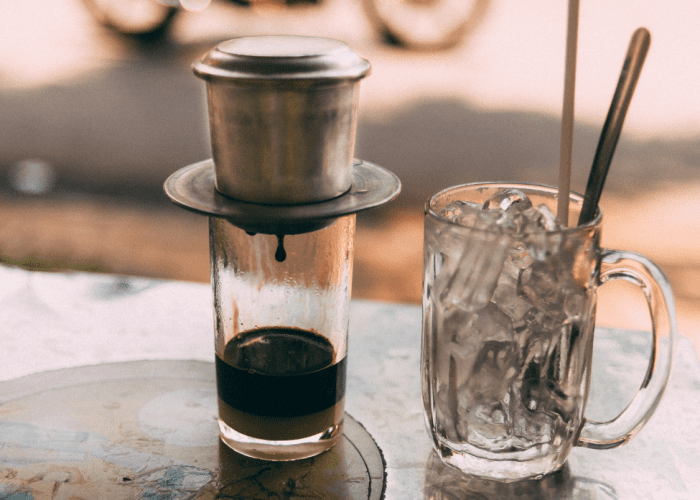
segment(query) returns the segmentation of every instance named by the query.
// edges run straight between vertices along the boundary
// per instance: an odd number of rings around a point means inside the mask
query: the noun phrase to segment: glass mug
[[[539,477],[562,467],[572,446],[607,449],[627,442],[649,419],[662,397],[671,368],[672,340],[676,333],[675,310],[671,288],[660,269],[642,255],[600,248],[602,217],[600,209],[592,222],[576,226],[583,197],[571,194],[569,228],[552,227],[557,211],[557,189],[537,185],[484,183],[451,187],[431,197],[425,209],[422,360],[422,389],[426,421],[435,449],[443,462],[470,475],[508,481]],[[616,418],[604,424],[583,418],[589,390],[597,288],[612,279],[623,279],[638,285],[646,295],[652,319],[653,349],[646,379],[628,407]],[[512,190],[491,199],[485,208],[506,207],[514,200],[523,204],[507,210],[482,210],[479,206],[504,189]],[[530,223],[518,216],[543,205],[548,208]],[[544,229],[527,229],[519,234],[503,227],[532,224]],[[530,201],[518,198],[523,193]]]
[[[281,461],[301,459],[317,455],[333,446],[342,435],[346,380],[346,359],[353,258],[354,215],[339,218],[320,230],[300,234],[280,236],[249,233],[222,218],[210,217],[209,228],[215,319],[216,370],[220,437],[233,450],[253,458]]]

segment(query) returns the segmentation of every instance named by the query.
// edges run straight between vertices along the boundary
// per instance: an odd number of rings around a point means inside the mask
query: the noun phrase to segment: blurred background
[[[170,205],[161,188],[166,176],[182,167],[210,156],[204,84],[191,73],[191,63],[221,41],[238,36],[269,34],[303,34],[340,38],[372,63],[372,76],[362,81],[356,157],[387,167],[401,178],[404,191],[393,204],[358,216],[353,297],[420,304],[423,204],[431,194],[453,184],[483,180],[524,181],[556,185],[565,52],[567,3],[561,0],[314,0],[184,0],[167,2],[163,0],[27,0],[2,3],[0,58],[0,262],[41,270],[69,269],[209,282],[207,219]],[[632,32],[643,25],[652,33],[651,48],[624,127],[602,200],[605,217],[603,245],[644,253],[660,265],[674,286],[681,332],[692,338],[700,353],[700,65],[700,3],[694,0],[635,0],[581,0],[572,189],[582,192]],[[606,285],[599,307],[598,324],[648,329],[646,306],[640,294],[621,285]]]

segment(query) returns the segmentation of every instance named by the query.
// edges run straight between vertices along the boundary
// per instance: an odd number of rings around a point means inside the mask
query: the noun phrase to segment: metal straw
[[[591,169],[578,222],[579,225],[586,223],[594,218],[610,164],[618,141],[627,111],[647,54],[651,39],[649,31],[644,28],[638,28],[632,36],[621,73],[599,141]]]

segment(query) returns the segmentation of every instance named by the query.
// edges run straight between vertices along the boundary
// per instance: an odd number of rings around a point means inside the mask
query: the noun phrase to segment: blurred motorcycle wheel
[[[165,0],[82,0],[98,22],[115,32],[146,41],[157,40],[165,36],[178,9],[175,5],[179,5],[179,1]]]
[[[363,7],[369,19],[388,42],[411,49],[420,50],[442,50],[454,47],[471,31],[480,24],[487,10],[490,0],[362,0]]]

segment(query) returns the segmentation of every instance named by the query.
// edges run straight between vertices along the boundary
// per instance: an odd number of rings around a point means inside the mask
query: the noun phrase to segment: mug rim
[[[492,226],[485,228],[477,228],[464,225],[439,215],[433,207],[433,202],[440,196],[452,191],[468,188],[472,189],[481,187],[486,188],[492,188],[496,186],[500,186],[504,188],[522,188],[532,190],[533,188],[538,191],[555,195],[558,193],[558,188],[550,185],[536,183],[514,182],[486,181],[488,182],[476,182],[460,184],[443,189],[436,193],[430,196],[425,205],[425,215],[430,216],[444,223],[463,228],[480,231],[490,232]],[[602,210],[599,205],[596,209],[596,215],[592,220],[584,224],[575,226],[567,227],[552,231],[547,231],[548,234],[569,234],[597,227],[601,225],[603,216]],[[582,203],[584,198],[583,196],[571,190],[570,195],[570,201],[575,200]]]

